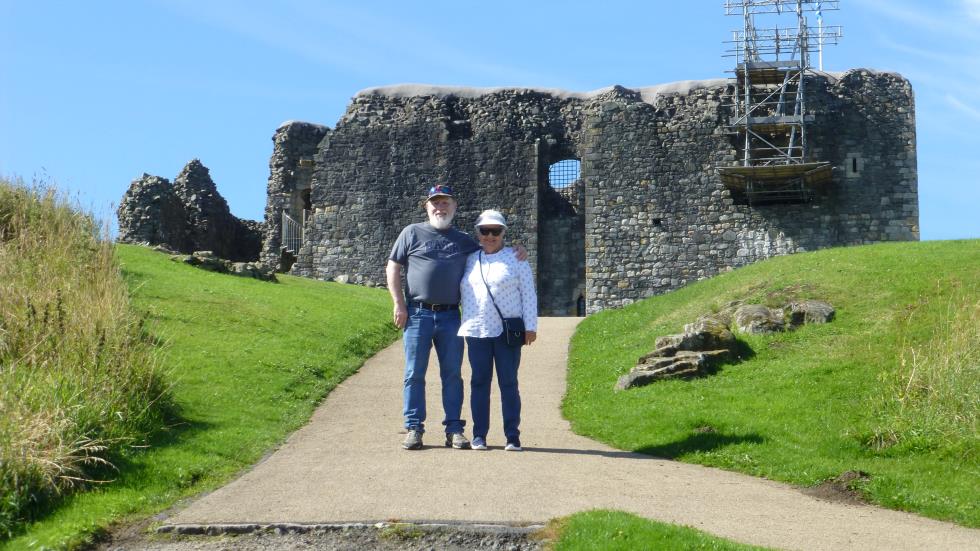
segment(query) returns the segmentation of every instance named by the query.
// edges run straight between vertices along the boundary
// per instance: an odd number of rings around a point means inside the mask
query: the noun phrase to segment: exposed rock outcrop
[[[659,380],[698,377],[710,374],[718,365],[736,358],[738,342],[729,326],[733,323],[738,332],[750,334],[770,333],[791,330],[801,325],[812,323],[826,323],[834,319],[835,309],[829,303],[815,300],[792,301],[779,309],[757,304],[743,304],[738,301],[732,302],[715,315],[703,316],[693,323],[685,325],[683,333],[658,337],[655,341],[654,350],[638,359],[638,363],[630,372],[618,378],[615,388],[621,390],[645,385]]]
[[[275,274],[272,270],[256,262],[234,262],[218,257],[211,251],[197,251],[189,255],[178,254],[170,256],[172,261],[182,262],[205,270],[259,279],[265,281],[277,281]]]
[[[657,338],[654,351],[639,358],[639,363],[627,374],[619,378],[616,385],[616,390],[623,390],[637,386],[642,386],[658,380],[678,378],[691,378],[705,375],[714,367],[732,357],[735,351],[736,339],[725,322],[715,317],[706,316],[699,318],[696,322],[686,325],[682,334],[662,336]]]
[[[827,323],[833,320],[835,316],[835,310],[831,304],[822,301],[812,300],[805,300],[790,303],[787,308],[790,325],[794,327],[801,325],[813,323]]]
[[[779,332],[783,331],[786,327],[784,310],[769,308],[763,305],[755,304],[739,306],[734,313],[733,320],[738,331],[745,333],[755,334]]]

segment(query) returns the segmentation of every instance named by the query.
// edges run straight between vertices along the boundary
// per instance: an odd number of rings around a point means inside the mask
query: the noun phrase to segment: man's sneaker
[[[474,450],[486,450],[488,449],[484,438],[480,437],[473,437],[471,448]]]
[[[462,433],[447,433],[445,446],[454,448],[455,449],[470,449],[470,443]]]
[[[422,432],[418,430],[409,430],[407,435],[401,446],[407,450],[417,450],[423,448],[422,437]]]
[[[506,443],[505,450],[508,451],[523,451],[519,440],[513,440]]]

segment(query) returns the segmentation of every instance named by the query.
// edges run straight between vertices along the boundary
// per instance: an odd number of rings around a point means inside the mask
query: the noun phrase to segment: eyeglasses
[[[479,227],[479,231],[481,235],[486,236],[490,235],[497,236],[501,235],[503,228],[495,228]]]

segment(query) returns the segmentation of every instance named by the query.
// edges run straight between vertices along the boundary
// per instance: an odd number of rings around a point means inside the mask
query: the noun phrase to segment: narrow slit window
[[[846,177],[853,178],[859,177],[863,168],[864,162],[860,154],[855,153],[851,153],[847,155],[844,167]]]

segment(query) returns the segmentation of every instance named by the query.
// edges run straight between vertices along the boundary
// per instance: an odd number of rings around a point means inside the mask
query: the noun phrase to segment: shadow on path
[[[533,447],[524,447],[524,452],[537,453],[562,454],[579,455],[597,456],[622,459],[637,459],[641,460],[658,459],[648,454],[622,451],[608,451],[585,449],[561,448]]]

